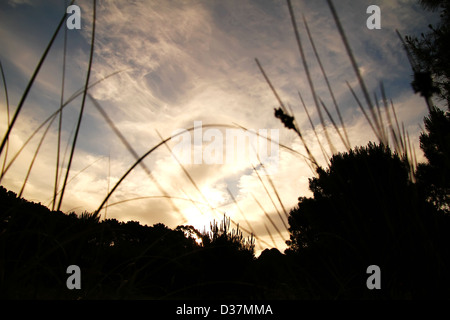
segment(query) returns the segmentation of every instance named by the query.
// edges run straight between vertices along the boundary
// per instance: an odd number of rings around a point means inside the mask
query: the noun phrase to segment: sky
[[[133,220],[148,225],[163,223],[172,228],[182,224],[190,224],[202,231],[213,221],[221,220],[224,214],[240,226],[241,230],[255,233],[257,252],[268,247],[286,248],[285,241],[289,239],[286,213],[297,205],[299,196],[309,196],[308,179],[314,176],[299,137],[273,116],[278,103],[255,62],[257,58],[283,102],[290,107],[312,153],[323,167],[326,163],[299,97],[300,92],[327,154],[331,154],[310,89],[295,37],[286,0],[164,0],[100,1],[96,5],[94,51],[89,84],[105,79],[89,89],[85,105],[69,176],[61,208],[65,212],[95,211],[109,192],[136,160],[163,140],[196,125],[197,130],[182,134],[156,149],[119,184],[108,200],[108,208],[101,211],[102,218],[113,218],[123,221]],[[388,99],[392,99],[398,118],[408,132],[419,161],[423,161],[418,139],[427,109],[424,100],[411,90],[412,71],[395,30],[404,35],[419,35],[437,18],[435,14],[424,12],[415,0],[334,0],[340,19],[369,92],[380,97],[380,81],[384,85]],[[81,29],[68,29],[65,22],[42,66],[11,132],[8,147],[0,156],[0,160],[8,165],[30,135],[86,82],[92,33],[93,1],[75,1],[81,9]],[[316,92],[336,120],[337,115],[307,34],[303,18],[307,21],[315,45],[339,106],[352,148],[377,139],[356,103],[346,83],[350,83],[361,101],[363,96],[336,25],[326,1],[294,1],[292,3],[308,66]],[[0,3],[0,57],[5,77],[11,118],[38,63],[69,3],[61,0],[5,0]],[[56,173],[59,117],[55,117],[43,140],[22,194],[25,198],[51,207]],[[226,134],[244,134],[235,126],[241,126],[262,134],[269,132],[275,144],[272,161],[261,167],[254,157],[226,161],[226,155],[234,145]],[[43,126],[7,170],[1,182],[4,187],[17,193],[22,189],[28,169],[47,126]],[[61,189],[83,97],[79,95],[63,108],[58,188]],[[8,111],[3,81],[0,93],[0,132],[5,135],[8,124]],[[366,11],[371,4],[380,7],[381,29],[367,29],[366,22],[370,15]],[[326,119],[326,126],[336,152],[346,151],[330,121]],[[131,148],[126,146],[98,110],[98,104]],[[177,150],[192,151],[190,160],[180,164],[182,155]],[[181,146],[186,137],[192,137],[192,150]],[[237,152],[255,150],[236,146]],[[194,159],[203,149],[203,158]]]

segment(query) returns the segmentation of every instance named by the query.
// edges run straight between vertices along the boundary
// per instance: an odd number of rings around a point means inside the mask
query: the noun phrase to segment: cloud
[[[8,0],[8,4],[12,6],[13,7],[19,6],[22,5],[33,5],[33,2],[30,0]]]

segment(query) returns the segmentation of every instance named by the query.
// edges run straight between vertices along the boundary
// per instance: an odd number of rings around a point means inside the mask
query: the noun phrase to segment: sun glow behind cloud
[[[301,153],[306,154],[297,136],[283,127],[272,114],[277,102],[254,62],[255,56],[260,60],[282,99],[291,105],[310,149],[322,165],[326,164],[298,97],[298,90],[302,93],[323,144],[330,154],[304,74],[285,1],[180,1],[117,1],[99,2],[97,9],[95,50],[91,83],[119,71],[89,91],[139,156],[160,142],[159,132],[166,139],[178,128],[190,128],[196,120],[206,124],[238,124],[250,129],[280,129],[280,143]],[[107,208],[107,217],[122,220],[137,220],[144,224],[164,223],[173,228],[182,222],[201,228],[225,213],[247,230],[253,229],[266,246],[274,241],[281,250],[288,235],[285,226],[287,220],[284,212],[296,205],[299,196],[309,196],[308,179],[313,173],[301,156],[280,147],[278,172],[274,175],[258,177],[251,163],[179,166],[166,147],[162,146],[142,162],[150,169],[151,178],[140,165],[129,175],[113,194],[108,203],[137,198]],[[382,10],[382,30],[366,29],[366,9],[370,1],[339,1],[338,12],[370,91],[379,91],[379,81],[383,81],[389,98],[393,99],[399,120],[404,122],[419,155],[418,140],[419,126],[427,110],[423,100],[413,94],[409,84],[411,72],[394,31],[396,27],[405,35],[429,24],[413,0],[377,1]],[[62,209],[95,210],[122,175],[136,160],[88,100],[70,177]],[[305,15],[342,112],[352,146],[363,145],[375,138],[348,90],[345,81],[356,87],[357,82],[325,1],[294,1],[294,7],[317,92],[331,110],[332,103],[306,35],[302,19]],[[13,1],[0,5],[0,28],[1,42],[0,57],[4,66],[13,111],[57,21],[65,8],[63,2],[55,1],[34,1],[32,8],[26,1]],[[11,136],[8,161],[40,123],[58,108],[61,89],[63,32],[60,34],[38,77]],[[82,12],[82,29],[68,31],[67,65],[64,95],[65,99],[82,87],[87,66],[92,18],[92,1],[80,1]],[[50,206],[55,178],[57,124],[55,120],[42,146],[24,192],[27,198]],[[42,133],[43,128],[24,150],[2,181],[3,186],[18,192]],[[62,157],[77,118],[81,99],[77,98],[63,110]],[[346,151],[331,125],[327,120],[330,137],[338,151]],[[6,132],[6,104],[0,100],[1,131]],[[282,204],[273,192],[276,188]],[[167,144],[173,149],[174,141]]]

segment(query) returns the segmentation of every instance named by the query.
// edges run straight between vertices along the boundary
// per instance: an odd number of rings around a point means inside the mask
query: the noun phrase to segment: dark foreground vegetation
[[[131,221],[125,223],[112,219],[100,221],[96,214],[85,213],[80,216],[50,210],[44,206],[17,197],[15,193],[0,187],[0,290],[2,298],[77,298],[224,299],[331,299],[379,298],[383,299],[450,298],[450,227],[448,181],[440,178],[448,175],[448,159],[450,116],[438,110],[433,116],[445,122],[446,140],[439,139],[428,157],[429,163],[420,165],[418,171],[419,180],[415,184],[411,180],[408,163],[385,146],[373,144],[333,156],[328,169],[318,168],[316,177],[309,180],[313,198],[299,198],[299,204],[289,214],[290,235],[289,247],[284,254],[275,249],[266,250],[256,259],[254,255],[254,243],[252,238],[244,238],[239,229],[230,229],[230,221],[225,217],[221,223],[212,222],[212,232],[200,232],[189,225],[171,229],[162,224],[147,226]],[[81,290],[69,290],[66,285],[67,276],[66,269],[70,265],[78,265],[82,272]],[[366,283],[369,276],[366,271],[371,264],[381,268],[381,290],[368,290]],[[440,175],[427,174],[434,169],[435,161],[446,164],[439,168]],[[422,135],[422,142],[428,145],[433,136],[431,131]]]
[[[245,238],[239,229],[230,229],[230,220],[226,217],[220,222],[211,222],[211,232],[201,232],[190,226],[179,226],[173,230],[162,224],[144,226],[135,221],[121,222],[114,219],[100,220],[98,213],[66,214],[26,200],[0,186],[0,298],[15,299],[299,299],[450,299],[450,139],[450,113],[435,107],[432,97],[449,102],[448,31],[449,1],[422,1],[425,8],[441,11],[442,23],[420,38],[406,37],[405,43],[414,73],[413,90],[424,97],[429,110],[419,144],[427,161],[412,167],[405,140],[392,129],[395,151],[382,141],[333,155],[327,168],[316,166],[316,176],[310,179],[309,187],[313,194],[310,198],[300,197],[297,206],[290,211],[288,249],[283,253],[275,249],[267,249],[255,258],[253,237]],[[81,289],[68,290],[66,283],[69,276],[66,271],[71,264],[81,268]],[[377,265],[381,271],[381,289],[369,289],[367,267]],[[274,115],[301,136],[294,119],[281,104]]]
[[[147,226],[131,221],[125,223],[112,219],[100,221],[95,214],[84,213],[79,217],[73,213],[67,215],[61,212],[51,211],[42,205],[17,198],[16,194],[1,187],[0,191],[1,215],[1,233],[0,237],[1,251],[1,285],[0,290],[2,298],[184,298],[250,297],[256,297],[254,273],[253,244],[244,239],[238,230],[229,230],[229,220],[224,219],[220,224],[215,223],[212,232],[203,234],[191,227],[181,226],[173,230],[162,224]],[[68,290],[65,282],[69,276],[66,272],[68,265],[78,265],[81,270],[81,290]],[[201,247],[195,240],[195,236],[204,239]]]

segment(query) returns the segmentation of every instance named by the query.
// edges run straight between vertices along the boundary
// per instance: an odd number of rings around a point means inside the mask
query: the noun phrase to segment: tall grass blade
[[[86,79],[84,92],[78,120],[71,151],[70,155],[63,184],[62,189],[57,208],[57,211],[59,211],[61,207],[68,178],[70,171],[73,158],[78,136],[79,131],[83,115],[85,104],[87,91],[91,72],[92,63],[94,51],[95,34],[96,20],[96,0],[93,0],[93,15],[92,30],[91,41],[90,54]]]
[[[148,156],[157,149],[172,139],[186,132],[194,131],[197,127],[191,127],[175,134],[165,139],[157,144],[151,148],[145,153],[131,166],[129,168],[120,178],[115,185],[104,199],[97,210],[98,212],[102,209],[106,202],[109,198],[123,181],[135,168],[138,165]],[[224,124],[203,124],[202,127],[217,127],[234,128],[238,127]]]
[[[46,125],[48,121],[52,121],[55,119],[56,113],[50,117],[48,118],[42,123],[40,125],[30,136],[16,153],[9,162],[8,164],[3,171],[1,177],[0,176],[0,181],[7,172],[16,159],[18,157],[25,147],[40,130],[41,129]]]
[[[261,204],[253,194],[252,195],[252,196],[254,200],[258,205],[261,209],[265,215],[265,216],[269,221],[277,232],[281,240],[282,239],[283,239],[281,232],[275,223],[267,212],[263,207]],[[273,242],[275,247],[276,247],[275,241],[273,240],[272,236],[268,230],[268,232]]]
[[[343,136],[342,135],[333,118],[325,104],[320,98],[319,100],[320,102],[330,120],[332,124],[339,136],[346,149],[351,149],[351,148],[347,143],[347,142]]]
[[[261,72],[276,98],[279,103],[281,110],[286,114],[288,114],[287,110],[280,98],[278,94],[266,74],[262,66],[257,58],[255,58],[255,60]],[[318,167],[318,164],[315,158],[310,151],[304,139],[300,129],[298,126],[295,126],[294,130],[300,138],[307,152],[309,159],[307,159],[313,163],[315,167]]]
[[[404,40],[404,39],[398,30],[399,29],[395,29],[396,33],[402,44],[402,46],[405,51],[409,62],[412,68],[414,73],[415,73],[421,70],[418,69],[418,64],[415,60],[409,49],[409,48]]]
[[[278,94],[276,90],[269,79],[264,70],[262,66],[257,58],[255,58],[255,61],[259,69],[266,81],[274,95],[277,100],[279,104],[279,105],[286,114],[287,112],[286,108],[285,106]]]
[[[348,82],[347,80],[346,83],[354,98],[363,114],[365,118],[369,124],[372,130],[380,142],[382,139],[380,135],[379,136],[379,131],[377,131],[373,124],[364,108],[356,94],[353,89]]]
[[[398,153],[400,153],[400,147],[397,135],[393,126],[392,119],[390,114],[389,107],[383,83],[381,82],[380,81],[380,85],[383,102],[388,123],[388,127],[394,142],[395,150]]]
[[[280,205],[281,206],[286,217],[287,218],[289,216],[285,207],[277,190],[274,184],[272,179],[271,179],[269,174],[267,172],[265,167],[263,163],[260,162],[260,165],[262,169],[263,169],[270,184],[275,194]]]
[[[176,160],[183,172],[194,187],[200,195],[205,203],[207,203],[211,210],[214,211],[214,208],[200,189],[195,181],[188,171],[183,165],[172,151],[170,147],[167,143],[164,143],[169,152]],[[160,134],[156,129],[156,131],[161,140],[164,141],[163,137]]]
[[[347,149],[351,149],[351,145],[342,116],[338,105],[333,91],[330,84],[328,77],[326,73],[319,55],[309,29],[305,16],[303,14],[303,18],[308,37],[312,46],[316,59],[317,60],[326,84],[334,105],[342,128],[346,139],[344,144],[345,144]]]
[[[382,137],[383,140],[382,140],[385,145],[388,145],[389,143],[387,139],[387,135],[385,130],[384,123],[382,117],[381,110],[376,92],[374,92],[374,98],[377,114],[380,121],[380,133]]]
[[[406,130],[403,122],[401,126],[402,128],[402,138],[404,146],[404,155],[405,159],[407,159],[409,158],[408,149],[407,139],[406,134]]]
[[[241,215],[244,219],[246,223],[246,224],[250,230],[252,235],[254,235],[256,234],[252,226],[238,204],[230,189],[227,186],[227,191],[229,194],[236,207],[237,208]],[[258,243],[259,249],[262,249],[262,247],[260,243]]]
[[[319,137],[315,128],[315,126],[306,107],[306,105],[304,101],[300,92],[299,90],[298,93],[304,109],[306,114],[307,114],[308,119],[314,133],[317,141],[324,157],[325,162],[328,163],[329,161],[329,157],[319,138]]]
[[[137,153],[128,141],[123,135],[105,111],[97,101],[88,93],[88,96],[93,103],[96,108],[110,127],[126,148],[133,156],[136,161],[139,157]],[[141,162],[140,165],[147,175],[151,180],[157,187],[161,193],[168,196],[168,194],[165,190],[153,175],[150,169],[144,164],[146,163]],[[171,206],[173,210],[181,215],[179,208],[168,198]],[[109,186],[108,191],[109,193]]]
[[[0,147],[0,155],[1,155],[5,146],[6,142],[9,138],[10,133],[17,119],[26,99],[31,88],[49,51],[53,44],[53,43],[57,36],[62,25],[64,24],[67,13],[64,14],[57,27],[52,37],[39,61],[33,74],[20,100],[15,112],[2,141]],[[74,0],[70,3],[73,4]]]
[[[109,193],[110,187],[111,168],[110,158],[111,160],[110,150],[108,153],[108,170],[107,187],[107,194]],[[106,221],[107,215],[108,201],[105,206],[104,220],[105,219]]]
[[[255,239],[265,245],[269,247],[270,245],[269,243],[262,239],[258,236],[254,234],[251,233],[251,231],[241,226],[232,219],[230,218],[231,223],[235,226],[233,227],[239,228],[243,231],[250,235],[251,239]],[[250,240],[252,241],[254,240]]]
[[[18,195],[18,198],[21,198],[26,185],[30,174],[34,164],[36,158],[40,150],[42,144],[47,134],[49,129],[51,126],[53,122],[54,121],[50,122],[41,138],[36,150],[33,156],[32,160],[28,169],[27,173],[20,191]],[[53,120],[55,119],[54,117]]]
[[[88,169],[96,163],[103,159],[106,156],[101,156],[83,168],[75,174],[67,181],[67,185],[71,185],[69,184],[74,180],[82,173]],[[57,195],[59,195],[62,190],[58,190],[60,191],[57,191]],[[66,147],[66,152],[67,154],[68,145],[70,144],[67,144]],[[53,203],[53,199],[51,199],[49,204]],[[65,158],[64,156],[63,161]],[[58,182],[60,182],[59,180]]]
[[[415,173],[418,166],[417,156],[416,152],[415,145],[412,145],[413,149],[413,157],[414,169],[414,173]]]
[[[39,131],[44,127],[46,123],[50,121],[60,113],[67,105],[84,92],[83,89],[80,89],[69,98],[62,106],[39,125],[27,139],[21,147],[16,153],[3,171],[0,177],[0,182],[3,177],[14,162],[26,146]],[[89,85],[88,89],[89,89],[100,83],[105,80],[124,71],[125,70],[120,70],[122,71],[117,71]],[[64,160],[60,163],[64,163],[66,159],[62,159]],[[73,131],[69,138],[70,141]],[[73,129],[75,131],[75,125]],[[59,180],[61,179],[61,174]]]
[[[391,107],[394,117],[399,138],[400,145],[401,149],[401,153],[404,154],[405,152],[405,147],[404,140],[402,137],[402,132],[401,132],[397,116],[392,99],[391,101]]]
[[[62,117],[63,115],[62,108],[64,101],[65,78],[66,66],[67,39],[67,28],[64,28],[64,33],[63,54],[62,77],[60,103],[60,107],[58,127],[57,151],[56,156],[55,178],[54,191],[52,206],[52,212],[56,204],[56,200],[58,187],[59,176],[60,158],[61,137],[62,123]]]
[[[313,82],[310,73],[306,58],[301,41],[294,13],[292,5],[290,0],[287,0],[288,7],[295,36],[300,53],[303,65],[314,102],[319,115],[320,120],[323,127],[325,136],[327,140],[332,154],[336,153],[336,149],[332,143],[327,131],[322,114]]]
[[[10,112],[9,99],[7,85],[6,79],[1,61],[0,62],[0,71],[1,73],[3,86],[5,94],[6,109],[7,117],[7,126],[11,125],[10,124]],[[2,177],[4,171],[8,154],[9,144],[9,138],[7,138],[5,151],[4,158],[1,171],[1,175]],[[0,178],[0,183],[1,181],[1,177]]]
[[[205,216],[205,214],[201,208],[197,205],[209,206],[207,205],[209,204],[194,200],[181,188],[180,188],[183,193],[188,200],[193,204],[202,216]]]
[[[65,163],[68,153],[70,145],[70,142],[75,131],[76,125],[76,123],[74,123],[74,124],[67,140],[67,141],[64,152],[63,158],[61,163]],[[60,186],[64,175],[60,174],[58,180],[58,186]],[[60,190],[59,189],[58,194],[62,191]],[[72,179],[71,179],[68,182],[69,184]],[[62,171],[63,167],[62,169],[61,167],[61,173]]]
[[[285,222],[280,212],[271,195],[265,184],[262,179],[255,167],[252,165],[255,172],[265,191],[276,211],[279,218],[287,231],[288,227]],[[283,209],[285,212],[284,206]]]
[[[343,42],[347,52],[348,58],[349,56],[354,71],[356,75],[364,96],[370,112],[374,122],[374,126],[379,134],[377,136],[380,140],[380,142],[383,142],[381,132],[379,121],[375,112],[374,107],[371,101],[367,88],[363,79],[360,71],[355,59],[351,48],[349,44],[345,33],[333,3],[332,0],[327,0],[328,5],[330,9]]]
[[[410,167],[410,172],[411,178],[414,182],[415,178],[415,170],[416,168],[414,166],[415,162],[414,161],[414,155],[412,145],[410,140],[410,136],[408,131],[407,133],[407,138],[408,148],[409,152],[408,163]]]
[[[162,198],[170,199],[188,201],[196,205],[208,205],[204,203],[199,201],[194,200],[188,197],[185,198],[181,197],[166,195],[157,195],[155,196],[145,196],[139,197],[129,198],[111,203],[105,204],[105,209],[108,208],[121,204],[134,201],[152,199],[164,199]]]
[[[284,144],[277,142],[279,141],[274,141],[270,138],[266,136],[259,134],[258,132],[252,131],[244,127],[243,126],[233,122],[233,126],[234,125],[243,130],[249,132],[265,139],[271,143],[277,143],[279,147],[285,149],[290,152],[303,158],[309,164],[308,162],[311,162],[311,159],[298,151],[295,150],[289,147]],[[313,172],[314,174],[314,169]]]
[[[407,55],[410,64],[415,75],[416,74],[421,72],[419,63],[415,60],[409,48],[405,42],[399,31],[396,28],[396,32],[398,36]],[[432,96],[430,95],[425,95],[424,98],[428,108],[428,110],[431,114],[432,111],[435,107],[432,100]]]
[[[277,247],[271,232],[270,232],[269,228],[268,228],[266,223],[264,223],[264,226],[268,235],[269,235],[273,244],[273,247]]]

